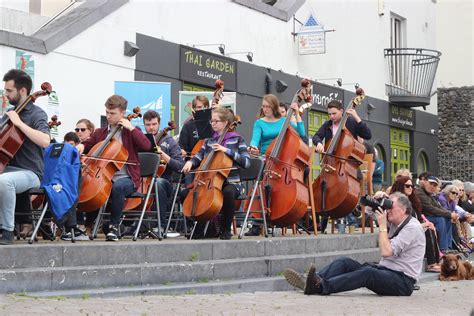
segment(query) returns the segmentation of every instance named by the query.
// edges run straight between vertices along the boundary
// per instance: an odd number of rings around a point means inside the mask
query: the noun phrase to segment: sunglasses
[[[411,184],[404,184],[404,187],[408,189],[411,188],[413,188],[415,186]]]
[[[75,128],[75,132],[80,132],[78,131],[84,132],[88,129],[86,128]]]
[[[458,192],[450,191],[450,193],[455,195],[458,196]]]

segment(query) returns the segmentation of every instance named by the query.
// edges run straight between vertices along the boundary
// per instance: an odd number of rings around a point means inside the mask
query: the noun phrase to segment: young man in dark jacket
[[[181,148],[177,143],[170,135],[166,134],[160,139],[155,139],[159,133],[161,120],[160,115],[156,111],[150,110],[144,114],[143,119],[146,132],[153,135],[154,139],[154,143],[152,143],[152,151],[159,153],[161,159],[166,165],[165,172],[157,179],[158,195],[160,207],[160,217],[162,228],[166,225],[165,221],[168,216],[172,193],[173,189],[172,188],[171,179],[173,171],[180,172],[184,165],[184,161],[181,154]]]

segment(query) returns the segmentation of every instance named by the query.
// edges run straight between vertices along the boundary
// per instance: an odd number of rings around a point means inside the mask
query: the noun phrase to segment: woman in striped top
[[[223,205],[221,210],[222,216],[220,239],[230,239],[232,236],[230,229],[235,210],[235,199],[240,193],[241,186],[240,183],[240,174],[238,168],[249,168],[250,166],[250,159],[247,150],[247,146],[242,136],[234,132],[227,132],[221,145],[216,142],[228,126],[236,120],[233,111],[225,108],[215,108],[212,113],[211,124],[214,132],[213,137],[207,138],[198,153],[183,166],[183,173],[187,173],[192,169],[198,168],[204,158],[212,151],[219,151],[223,152],[233,159],[233,167],[238,167],[235,169],[231,170],[229,175],[222,188],[223,196]]]

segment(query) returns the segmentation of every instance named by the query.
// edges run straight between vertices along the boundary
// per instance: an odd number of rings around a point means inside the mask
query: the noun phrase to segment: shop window
[[[311,140],[314,135],[323,124],[329,117],[327,113],[314,111],[309,111],[308,116],[308,138]],[[312,167],[311,167],[313,179],[316,179],[320,172],[321,155],[316,153],[313,158]]]
[[[426,153],[423,151],[422,151],[418,154],[417,161],[417,173],[418,175],[429,170],[428,159]]]

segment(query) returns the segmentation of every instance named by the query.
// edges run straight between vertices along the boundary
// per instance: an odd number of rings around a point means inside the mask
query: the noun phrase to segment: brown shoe
[[[22,229],[20,233],[19,234],[20,238],[26,239],[27,237],[31,237],[33,229],[33,228],[32,224],[22,224]]]
[[[306,281],[304,292],[305,295],[320,294],[321,294],[322,290],[321,286],[322,280],[316,273],[316,269],[313,263],[310,267]]]
[[[305,281],[303,277],[301,277],[299,273],[291,269],[285,269],[284,274],[284,276],[287,282],[293,286],[303,291],[305,290]]]

